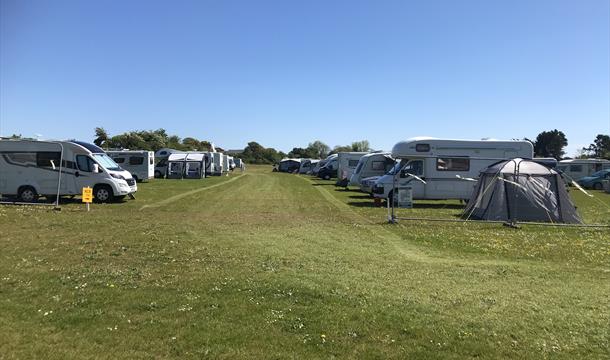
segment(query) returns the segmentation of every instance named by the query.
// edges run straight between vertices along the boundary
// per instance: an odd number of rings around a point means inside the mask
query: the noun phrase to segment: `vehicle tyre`
[[[93,193],[95,202],[101,203],[106,202],[110,202],[112,201],[114,197],[113,192],[110,186],[106,185],[96,185],[93,190]]]
[[[137,182],[141,182],[140,181],[137,176],[132,174],[133,179]]]
[[[603,190],[603,186],[602,183],[598,183],[600,182],[596,183],[593,185],[593,189],[598,190]]]
[[[23,202],[34,202],[38,199],[38,195],[36,191],[33,187],[29,186],[24,186],[19,189],[18,194],[18,199]]]
[[[324,180],[330,180],[330,175],[329,174],[325,174],[323,177]]]
[[[154,174],[154,177],[157,178],[161,178],[163,177],[161,172],[157,170],[156,170]]]

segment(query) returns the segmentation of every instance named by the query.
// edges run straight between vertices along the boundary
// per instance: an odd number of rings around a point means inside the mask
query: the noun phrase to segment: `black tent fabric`
[[[488,220],[514,222],[540,222],[582,224],[582,221],[569,197],[565,184],[559,173],[531,160],[516,158],[495,163],[481,172],[477,185],[464,212],[464,217],[468,219]]]

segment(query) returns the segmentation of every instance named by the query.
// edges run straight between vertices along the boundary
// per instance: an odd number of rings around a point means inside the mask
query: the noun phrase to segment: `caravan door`
[[[402,169],[399,174],[399,178],[397,180],[397,186],[410,186],[412,189],[413,199],[426,199],[426,185],[421,180],[425,180],[424,173],[424,160],[417,159],[419,160],[410,160]],[[421,179],[420,180],[411,175],[415,175]]]

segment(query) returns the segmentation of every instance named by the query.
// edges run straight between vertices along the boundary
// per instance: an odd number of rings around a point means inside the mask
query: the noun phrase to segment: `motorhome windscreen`
[[[119,165],[107,155],[105,154],[93,154],[93,158],[97,161],[99,165],[108,170],[116,171],[120,171],[121,169]]]
[[[387,174],[390,175],[394,175],[398,173],[402,167],[406,162],[405,160],[402,161],[397,161],[393,167],[389,170]],[[404,161],[404,163],[402,162]]]

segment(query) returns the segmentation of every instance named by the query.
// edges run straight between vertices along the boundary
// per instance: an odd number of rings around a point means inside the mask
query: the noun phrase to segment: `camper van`
[[[385,175],[378,179],[373,188],[374,197],[385,198],[392,197],[393,187],[411,187],[414,199],[453,199],[468,200],[472,194],[475,183],[465,179],[476,179],[481,171],[492,164],[504,159],[519,158],[531,159],[533,155],[533,145],[528,141],[462,140],[423,138],[417,138],[397,143],[393,148],[391,154],[397,161],[396,165]]]
[[[130,172],[136,181],[146,181],[155,177],[155,159],[153,151],[135,151],[123,150],[121,151],[106,151],[107,154],[122,168]]]
[[[317,176],[323,179],[328,180],[333,177],[337,176],[338,162],[337,163],[338,154],[333,154],[325,159],[325,164],[321,165],[317,173]]]
[[[299,171],[300,174],[309,174],[320,160],[312,159],[303,159],[300,166]]]
[[[137,185],[131,174],[123,169],[117,164],[100,148],[92,144],[76,141],[0,140],[0,193],[4,196],[16,196],[20,201],[29,202],[35,201],[39,196],[52,197],[58,196],[80,195],[84,186],[93,188],[94,201],[106,202],[122,198],[137,191]]]
[[[339,152],[337,160],[337,178],[341,180],[346,179],[348,181],[358,165],[360,160],[364,155],[368,154],[368,152]]]
[[[281,172],[293,173],[299,170],[301,163],[301,159],[295,159],[285,158],[280,161],[278,167],[278,171]]]
[[[610,161],[603,159],[570,159],[568,160],[561,160],[557,166],[557,168],[568,181],[577,180],[584,177],[589,176],[596,172],[607,169],[610,169]]]
[[[212,155],[212,160],[213,168],[212,175],[220,176],[221,175],[225,172],[225,168],[222,166],[224,165],[223,158],[223,154],[218,152],[213,152]]]
[[[394,165],[395,161],[388,152],[379,152],[375,153],[367,154],[361,157],[356,168],[350,178],[349,186],[360,186],[363,179],[376,176],[381,176],[387,173]]]

